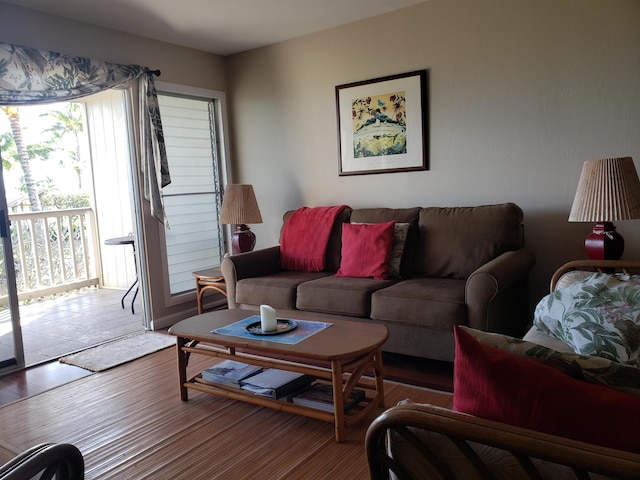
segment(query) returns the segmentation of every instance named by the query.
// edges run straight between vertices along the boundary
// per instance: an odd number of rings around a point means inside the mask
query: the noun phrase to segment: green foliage
[[[58,209],[84,208],[91,206],[88,193],[65,194],[45,193],[40,198],[43,209],[49,210]]]

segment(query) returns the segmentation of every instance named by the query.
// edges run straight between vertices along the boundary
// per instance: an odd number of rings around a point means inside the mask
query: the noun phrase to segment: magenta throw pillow
[[[373,278],[381,280],[388,279],[389,262],[394,238],[394,221],[376,224],[343,224],[342,233],[341,263],[336,275],[343,277]]]
[[[553,368],[539,363],[534,360],[481,344],[461,328],[455,327],[456,350],[454,368],[454,391],[453,410],[488,419],[563,437],[640,454],[640,396],[624,393],[605,386],[587,383],[570,377]]]

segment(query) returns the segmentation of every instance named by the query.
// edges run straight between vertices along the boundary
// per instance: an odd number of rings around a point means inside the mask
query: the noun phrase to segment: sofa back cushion
[[[355,209],[351,212],[350,223],[383,223],[392,221],[398,223],[409,223],[409,228],[404,247],[402,258],[400,265],[400,276],[403,277],[411,276],[413,272],[418,241],[418,219],[421,207],[416,207],[412,208],[381,208]]]
[[[341,248],[342,226],[343,223],[349,223],[349,219],[352,211],[350,208],[346,208],[339,213],[334,223],[329,239],[326,251],[325,263],[325,267],[324,271],[331,272],[336,272],[340,266],[341,260]],[[286,211],[283,217],[283,223],[280,234],[282,237],[282,230],[287,220],[296,210]]]
[[[416,259],[416,275],[434,277],[440,277],[464,279],[482,265],[508,251],[523,247],[522,221],[524,212],[512,202],[503,204],[472,207],[454,207],[444,208],[432,207],[421,209],[419,216],[419,241]]]

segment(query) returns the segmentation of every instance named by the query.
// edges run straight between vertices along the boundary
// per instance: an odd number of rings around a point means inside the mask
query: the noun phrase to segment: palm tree
[[[25,183],[32,211],[41,211],[41,206],[37,191],[36,183],[31,172],[31,166],[30,162],[31,158],[23,139],[19,108],[14,106],[0,106],[0,108],[8,117],[16,149],[17,157],[22,169]]]
[[[83,112],[80,104],[70,102],[65,104],[64,110],[51,110],[42,116],[52,116],[56,121],[51,127],[43,131],[43,133],[51,133],[51,139],[48,143],[58,146],[65,135],[72,135],[75,142],[75,151],[68,152],[70,157],[72,166],[76,172],[78,179],[78,189],[82,189],[81,175],[84,168],[85,162],[81,155],[80,140],[79,141],[80,134],[84,131],[83,120]],[[64,167],[65,160],[60,162]]]

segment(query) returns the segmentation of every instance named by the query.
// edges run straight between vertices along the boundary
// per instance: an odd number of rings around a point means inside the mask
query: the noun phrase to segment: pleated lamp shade
[[[220,217],[220,224],[250,224],[263,222],[252,185],[248,184],[230,184],[226,186]]]
[[[585,242],[585,248],[590,259],[620,259],[624,248],[624,240],[615,230],[612,221],[629,220],[640,218],[640,183],[632,157],[623,157],[585,161],[569,217],[569,222],[596,222],[593,232]]]
[[[220,217],[220,224],[231,224],[236,225],[236,230],[232,238],[232,244],[234,253],[241,253],[252,251],[256,243],[256,239],[255,235],[246,224],[251,223],[261,223],[263,222],[252,185],[248,184],[230,184],[226,186]]]

